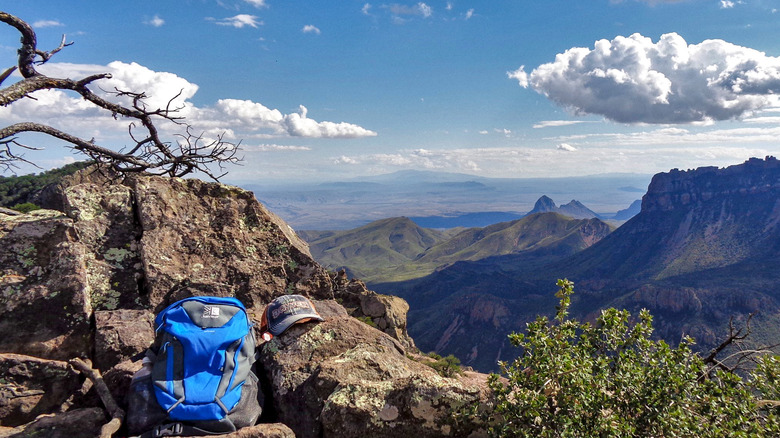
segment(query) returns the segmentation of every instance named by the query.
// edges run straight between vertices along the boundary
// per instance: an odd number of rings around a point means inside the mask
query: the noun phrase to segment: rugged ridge
[[[61,210],[41,210],[25,215],[0,215],[0,312],[0,381],[0,433],[10,436],[26,436],[35,433],[58,436],[75,426],[79,436],[96,436],[106,420],[95,395],[66,361],[80,357],[101,371],[115,398],[122,403],[133,372],[141,367],[137,357],[151,344],[154,335],[151,320],[156,312],[177,299],[195,295],[236,296],[246,304],[251,317],[257,322],[265,305],[276,296],[293,292],[312,297],[326,320],[321,326],[310,322],[277,338],[258,371],[267,388],[265,421],[283,421],[289,424],[263,424],[235,435],[246,437],[335,436],[389,436],[392,427],[401,427],[417,436],[445,436],[449,430],[444,421],[459,404],[479,401],[484,395],[484,375],[445,379],[411,359],[416,349],[406,330],[407,305],[402,299],[370,292],[360,280],[349,279],[345,273],[328,272],[312,259],[306,245],[286,224],[262,206],[250,192],[217,183],[136,175],[122,180],[108,178],[98,173],[81,173],[48,190],[46,197]],[[275,375],[294,376],[301,365],[312,369],[323,364],[311,362],[311,345],[328,343],[339,336],[345,340],[336,347],[316,349],[318,355],[353,370],[334,376],[318,371],[305,381],[317,389],[316,400],[308,390],[289,387],[291,381],[275,379]],[[361,371],[372,367],[373,361],[391,363],[409,378],[389,382],[385,373],[369,378]],[[344,435],[332,427],[340,416],[351,419],[350,435]],[[465,434],[479,430],[478,424],[460,424],[458,430]],[[406,406],[397,405],[399,393],[414,401]],[[398,416],[390,415],[383,405],[397,407]],[[296,346],[305,337],[309,351]],[[373,349],[370,357],[361,352]]]
[[[575,253],[561,254],[541,263],[522,254],[498,256],[470,262],[462,261],[415,281],[372,285],[377,290],[405,297],[410,303],[409,329],[421,349],[442,348],[442,353],[455,353],[465,363],[483,370],[495,369],[496,359],[511,359],[511,349],[504,345],[505,334],[513,330],[522,330],[526,322],[553,307],[552,295],[556,278],[568,278],[576,283],[572,315],[590,320],[602,309],[611,306],[628,309],[635,313],[646,307],[654,316],[655,334],[674,344],[687,334],[694,335],[701,350],[713,348],[727,335],[730,317],[739,326],[753,312],[751,338],[758,344],[773,345],[780,336],[780,220],[780,166],[776,158],[768,157],[725,168],[704,168],[687,171],[673,171],[656,175],[643,199],[641,212],[601,240]],[[482,326],[493,333],[484,337],[473,329]]]

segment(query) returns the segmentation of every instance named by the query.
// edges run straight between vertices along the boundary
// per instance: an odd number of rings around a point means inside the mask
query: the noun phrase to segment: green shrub
[[[24,202],[26,203],[17,204],[11,207],[12,210],[14,210],[18,211],[22,213],[28,213],[35,210],[39,210],[41,208],[40,207],[34,204],[29,202]]]
[[[370,316],[360,316],[355,318],[366,324],[374,328],[378,328],[377,324],[376,324]]]
[[[459,359],[451,354],[445,357],[443,357],[434,352],[431,352],[426,355],[434,360],[422,362],[434,369],[443,377],[452,377],[462,372]]]
[[[495,398],[492,411],[483,415],[491,437],[780,437],[780,405],[777,401],[780,381],[780,361],[777,356],[765,356],[753,373],[744,378],[709,364],[691,350],[693,339],[685,338],[674,348],[663,341],[651,340],[652,316],[644,309],[636,322],[631,322],[627,311],[611,308],[603,311],[594,324],[582,323],[567,317],[574,284],[566,280],[559,280],[560,291],[555,295],[561,300],[553,321],[541,316],[528,325],[525,334],[512,333],[509,337],[512,344],[522,349],[521,355],[512,363],[500,363],[503,375],[492,374],[487,382]]]

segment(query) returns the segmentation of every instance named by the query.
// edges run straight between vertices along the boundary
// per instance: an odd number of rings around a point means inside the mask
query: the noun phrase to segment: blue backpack
[[[258,381],[252,369],[255,359],[255,341],[251,324],[243,304],[235,298],[205,297],[191,297],[172,304],[157,315],[155,322],[158,350],[151,362],[150,382],[154,397],[147,397],[158,404],[166,418],[144,436],[196,435],[228,433],[255,424],[262,411],[262,394],[258,390]]]

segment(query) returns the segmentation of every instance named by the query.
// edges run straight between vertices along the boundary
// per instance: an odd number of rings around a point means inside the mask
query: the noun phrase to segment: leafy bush
[[[360,316],[356,318],[366,324],[374,328],[378,328],[377,324],[376,324],[370,316]]]
[[[12,210],[15,210],[22,213],[28,213],[35,210],[39,210],[41,208],[40,207],[32,203],[28,202],[25,203],[17,204],[11,207]]]
[[[425,364],[431,367],[444,377],[452,377],[456,374],[460,374],[461,372],[460,360],[452,354],[444,357],[434,352],[430,352],[427,356],[434,360],[432,361],[426,361]]]
[[[692,339],[685,337],[675,349],[663,341],[651,340],[652,316],[644,309],[635,323],[628,312],[611,308],[603,311],[594,324],[583,323],[567,318],[574,283],[559,279],[560,289],[556,295],[560,302],[553,320],[541,316],[528,325],[525,334],[512,333],[509,337],[512,344],[523,349],[521,354],[512,364],[500,363],[503,376],[492,374],[487,382],[496,399],[492,411],[484,414],[491,437],[780,437],[780,405],[777,401],[780,381],[780,361],[777,356],[764,356],[752,374],[744,379],[735,373],[707,363],[691,349]]]

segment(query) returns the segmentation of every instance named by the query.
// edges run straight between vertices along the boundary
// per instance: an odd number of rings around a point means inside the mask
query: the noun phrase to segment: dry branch
[[[76,369],[84,374],[95,384],[95,388],[111,418],[110,422],[104,425],[101,429],[101,438],[110,438],[113,434],[119,430],[125,417],[125,412],[119,406],[114,399],[104,381],[100,372],[79,358],[70,359],[68,363]]]
[[[48,61],[54,54],[73,43],[66,43],[65,36],[57,48],[48,52],[37,49],[37,39],[34,30],[24,21],[10,14],[0,11],[0,21],[17,29],[22,36],[17,66],[5,70],[0,76],[0,85],[17,67],[23,79],[0,90],[0,105],[7,106],[23,98],[31,98],[34,92],[44,90],[60,90],[74,92],[87,101],[104,110],[115,118],[124,118],[129,120],[128,128],[132,144],[124,150],[116,151],[50,126],[32,122],[19,123],[0,129],[0,163],[0,167],[14,167],[17,162],[31,163],[12,150],[11,146],[29,148],[16,141],[16,135],[28,132],[39,132],[69,143],[71,148],[120,173],[139,172],[179,177],[198,171],[216,180],[226,175],[224,165],[237,163],[242,160],[237,156],[239,144],[225,141],[221,135],[214,141],[204,143],[202,135],[194,134],[191,126],[185,123],[178,113],[182,108],[173,106],[173,102],[181,96],[181,92],[169,100],[165,108],[149,109],[146,104],[146,95],[142,92],[116,89],[105,93],[116,98],[129,98],[132,104],[126,105],[118,104],[93,92],[89,87],[93,82],[111,78],[111,73],[96,74],[79,79],[55,78],[41,74],[35,67]],[[157,126],[158,122],[170,122],[181,127],[184,133],[176,135],[177,141],[171,142],[162,139]],[[211,166],[218,166],[219,173],[212,171]],[[136,134],[136,129],[144,134]]]

